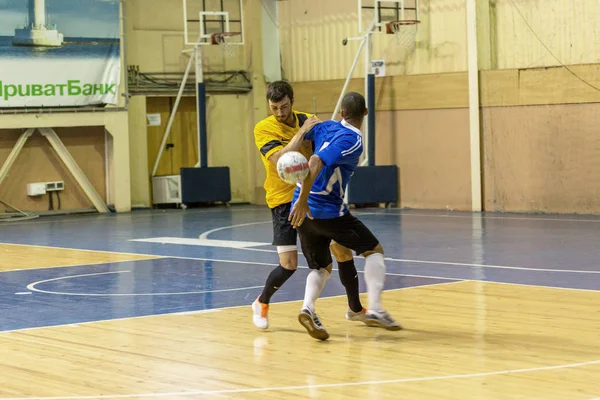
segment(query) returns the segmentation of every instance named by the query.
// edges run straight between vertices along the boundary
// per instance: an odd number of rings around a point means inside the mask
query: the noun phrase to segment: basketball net
[[[216,33],[211,36],[213,45],[219,45],[222,55],[226,57],[232,57],[237,54],[238,48],[241,41],[241,33],[235,32],[223,32],[221,33]]]
[[[394,34],[397,42],[398,46],[407,50],[413,50],[416,46],[416,37],[420,21],[414,20],[404,20],[400,21],[391,21],[386,24],[386,29],[388,34]]]

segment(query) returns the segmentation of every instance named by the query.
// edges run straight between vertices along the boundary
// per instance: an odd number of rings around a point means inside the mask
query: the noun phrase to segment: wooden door
[[[198,161],[198,147],[195,98],[191,97],[182,97],[174,121],[156,172],[156,176],[178,175],[181,167],[194,167]],[[151,174],[164,135],[166,131],[169,118],[175,103],[175,97],[147,97],[147,114],[159,114],[161,121],[160,126],[148,126],[147,132],[148,136],[148,166]]]

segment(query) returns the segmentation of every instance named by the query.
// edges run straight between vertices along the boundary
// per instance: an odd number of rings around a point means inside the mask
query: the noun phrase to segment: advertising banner
[[[84,106],[106,104],[117,104],[121,70],[119,33],[120,29],[120,0],[0,0],[0,108]]]

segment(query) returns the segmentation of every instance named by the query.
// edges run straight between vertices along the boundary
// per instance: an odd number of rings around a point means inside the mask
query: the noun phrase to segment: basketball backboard
[[[391,21],[412,20],[419,20],[419,0],[358,0],[358,29],[360,34],[365,33],[373,20],[376,16],[376,28],[374,33],[386,34],[385,24]]]
[[[243,23],[242,0],[182,0],[184,13],[184,37],[186,45],[209,45],[213,44],[213,40],[211,36],[218,33],[239,33],[239,35],[234,35],[230,37],[235,41],[233,43],[230,39],[229,44],[237,44],[241,45],[244,43],[243,28]]]

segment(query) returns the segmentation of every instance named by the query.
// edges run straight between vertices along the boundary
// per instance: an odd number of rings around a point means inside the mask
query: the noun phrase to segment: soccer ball
[[[291,184],[295,184],[305,179],[309,172],[308,162],[305,156],[299,152],[292,151],[286,153],[280,157],[277,163],[277,169],[279,177],[285,182]]]

